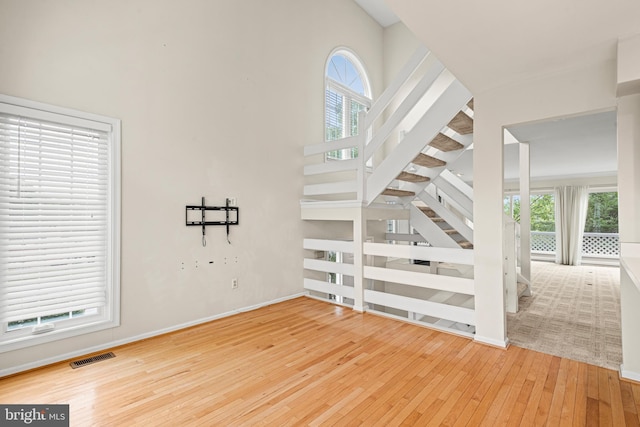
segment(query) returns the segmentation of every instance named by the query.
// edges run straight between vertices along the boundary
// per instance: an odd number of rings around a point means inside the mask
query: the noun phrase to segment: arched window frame
[[[362,62],[356,54],[348,48],[341,47],[333,50],[326,61],[325,68],[325,120],[325,141],[330,141],[356,135],[357,133],[357,117],[358,111],[354,111],[353,107],[358,104],[361,108],[370,109],[372,102],[372,92],[370,82],[365,68]],[[331,61],[337,56],[341,56],[348,60],[357,74],[362,87],[362,94],[356,91],[345,82],[340,82],[330,77],[329,69],[335,64]],[[342,125],[341,134],[338,136],[332,136],[329,129],[329,105],[331,98],[341,97],[341,102],[344,107],[341,115]],[[343,160],[357,157],[357,148],[334,151],[327,153],[326,160]]]

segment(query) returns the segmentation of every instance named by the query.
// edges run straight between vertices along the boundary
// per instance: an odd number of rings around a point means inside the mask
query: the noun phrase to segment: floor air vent
[[[106,353],[79,360],[71,362],[70,366],[74,369],[91,364],[104,360],[110,359],[115,357],[115,355],[112,351],[108,353]]]

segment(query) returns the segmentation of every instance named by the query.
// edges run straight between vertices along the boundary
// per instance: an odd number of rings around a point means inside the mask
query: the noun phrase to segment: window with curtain
[[[325,141],[332,141],[347,137],[358,135],[358,113],[369,108],[371,104],[371,95],[367,76],[362,65],[355,55],[347,50],[341,49],[332,54],[326,66],[325,79]],[[353,148],[333,151],[327,154],[327,158],[334,160],[351,159],[357,157],[357,148]]]
[[[0,98],[0,319],[1,325],[0,352],[115,326],[119,323],[119,120],[94,115],[5,96]]]

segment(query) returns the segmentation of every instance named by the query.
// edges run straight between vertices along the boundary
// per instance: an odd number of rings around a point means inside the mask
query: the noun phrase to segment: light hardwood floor
[[[0,403],[70,403],[72,426],[301,425],[470,425],[578,425],[640,426],[640,384],[619,380],[618,372],[515,347],[497,349],[462,338],[371,314],[364,314],[308,298],[300,298],[114,349],[115,358],[72,370],[66,362],[0,379]]]

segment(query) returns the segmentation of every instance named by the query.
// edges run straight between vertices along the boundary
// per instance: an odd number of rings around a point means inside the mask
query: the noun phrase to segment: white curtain
[[[556,235],[556,263],[568,265],[580,265],[581,259],[583,237],[583,233],[585,225],[588,201],[588,186],[563,186],[555,188],[555,213]]]

